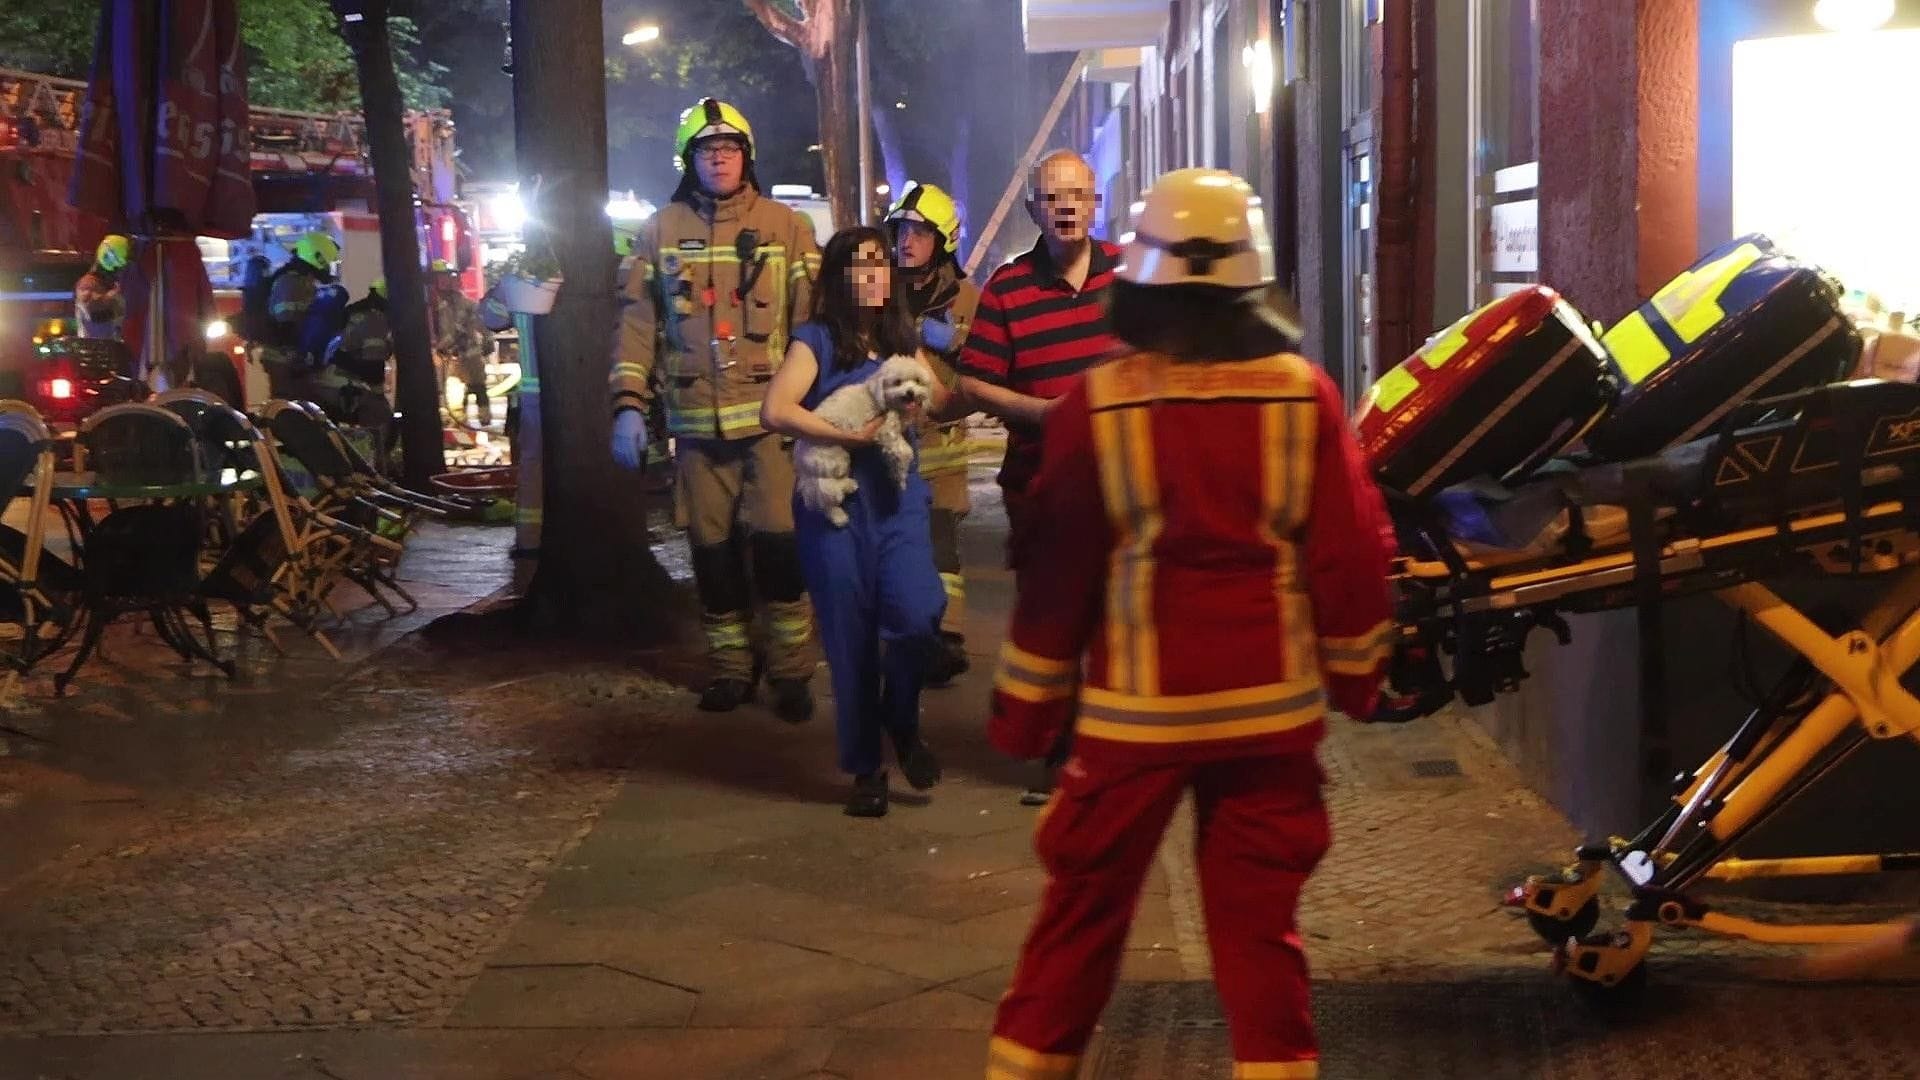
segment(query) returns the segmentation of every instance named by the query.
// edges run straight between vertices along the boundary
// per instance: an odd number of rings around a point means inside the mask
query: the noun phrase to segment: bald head
[[[1089,238],[1095,207],[1098,201],[1096,179],[1093,169],[1081,155],[1069,149],[1059,149],[1048,153],[1036,162],[1030,176],[1029,212],[1047,239],[1055,245],[1079,245]]]

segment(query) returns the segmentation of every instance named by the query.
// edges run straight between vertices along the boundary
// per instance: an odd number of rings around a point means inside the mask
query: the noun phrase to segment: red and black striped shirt
[[[1088,368],[1120,352],[1120,343],[1109,330],[1104,297],[1122,253],[1118,247],[1094,238],[1086,281],[1078,291],[1061,278],[1041,239],[1032,249],[997,269],[987,281],[958,366],[961,373],[1035,398],[1054,399],[1073,389]],[[1040,428],[1010,423],[1008,445],[999,480],[1004,489],[1023,492],[1040,465]]]

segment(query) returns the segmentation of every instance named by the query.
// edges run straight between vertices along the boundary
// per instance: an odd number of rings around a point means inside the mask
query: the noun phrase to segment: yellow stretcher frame
[[[1877,874],[1920,870],[1920,854],[1895,853],[1744,859],[1734,853],[1744,835],[1856,750],[1874,741],[1920,737],[1920,701],[1899,682],[1920,660],[1920,521],[1899,501],[1884,501],[1863,509],[1851,526],[1844,512],[1813,513],[1778,527],[1771,525],[1667,542],[1658,553],[1661,579],[1725,572],[1725,560],[1747,547],[1790,548],[1828,572],[1898,572],[1884,597],[1848,632],[1831,635],[1766,586],[1750,579],[1707,591],[1742,612],[1795,652],[1825,684],[1818,701],[1802,711],[1789,705],[1770,718],[1755,717],[1677,786],[1669,809],[1638,837],[1580,848],[1575,863],[1556,874],[1532,877],[1511,892],[1509,903],[1526,911],[1536,930],[1556,945],[1555,967],[1585,985],[1611,989],[1638,981],[1657,928],[1689,929],[1768,944],[1832,944],[1874,940],[1906,923],[1770,923],[1720,912],[1694,894],[1697,884],[1771,878]],[[1485,584],[1447,601],[1459,610],[1495,612],[1566,601],[1631,584],[1637,571],[1632,553],[1615,552],[1564,565],[1477,566]],[[1596,935],[1600,891],[1608,869],[1625,879],[1635,895],[1620,930]],[[1444,563],[1404,561],[1401,576],[1431,586],[1456,576]]]

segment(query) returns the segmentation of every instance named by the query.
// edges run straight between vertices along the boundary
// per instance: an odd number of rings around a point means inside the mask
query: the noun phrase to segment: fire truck
[[[0,69],[0,396],[23,396],[64,419],[142,390],[127,387],[135,372],[108,373],[86,365],[57,343],[75,334],[72,291],[106,232],[106,222],[77,212],[66,201],[87,84],[81,81]],[[359,116],[252,108],[250,120],[251,165],[258,212],[250,236],[238,239],[198,238],[214,293],[216,314],[207,327],[208,350],[230,358],[251,402],[265,400],[265,376],[229,327],[242,307],[239,272],[255,254],[276,268],[288,258],[293,241],[306,231],[327,231],[341,244],[340,282],[357,298],[382,274],[377,204],[364,124]],[[406,114],[423,266],[439,260],[458,270],[463,292],[477,301],[486,290],[479,238],[460,194],[451,113],[429,109]]]

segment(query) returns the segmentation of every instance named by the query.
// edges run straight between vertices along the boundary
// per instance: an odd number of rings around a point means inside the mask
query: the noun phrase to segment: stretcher
[[[1482,705],[1526,678],[1521,649],[1535,629],[1569,640],[1567,615],[1630,608],[1642,614],[1643,679],[1659,679],[1659,608],[1669,598],[1711,593],[1798,654],[1792,667],[1711,758],[1676,777],[1670,806],[1636,835],[1582,847],[1565,870],[1519,884],[1508,899],[1556,949],[1556,965],[1580,985],[1602,991],[1638,984],[1657,929],[1686,928],[1767,943],[1834,943],[1868,939],[1888,925],[1763,923],[1718,909],[1699,895],[1707,882],[1920,870],[1920,853],[1744,859],[1737,852],[1753,831],[1850,757],[1877,742],[1920,738],[1920,702],[1900,681],[1920,658],[1920,386],[1862,379],[1743,404],[1710,436],[1631,463],[1557,461],[1515,489],[1462,488],[1424,499],[1387,491],[1403,547],[1395,572],[1399,639],[1379,720],[1404,721],[1433,713],[1453,700]],[[1846,633],[1828,633],[1767,583],[1803,575],[1884,575],[1878,603]],[[1602,883],[1611,874],[1632,894],[1621,928],[1597,934]],[[1660,712],[1658,693],[1642,701],[1648,715]]]

